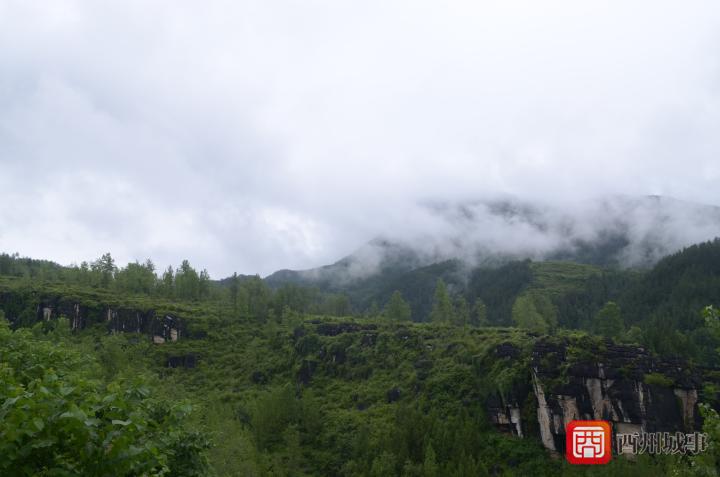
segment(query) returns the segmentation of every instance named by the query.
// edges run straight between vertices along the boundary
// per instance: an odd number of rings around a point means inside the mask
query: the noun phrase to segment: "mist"
[[[664,257],[691,245],[720,237],[720,208],[658,196],[635,197],[613,196],[564,205],[525,201],[506,196],[501,198],[466,202],[433,202],[417,207],[413,228],[402,224],[369,242],[331,267],[324,267],[301,271],[305,278],[318,280],[329,279],[340,284],[370,277],[385,270],[410,269],[448,260],[459,260],[466,272],[476,268],[492,268],[514,260],[569,260],[610,267],[644,269],[652,266]]]
[[[63,0],[57,2],[1,1],[0,10],[0,250],[71,264],[112,252],[120,264],[152,257],[160,268],[186,259],[218,278],[237,272],[268,274],[280,268],[305,269],[331,263],[360,249],[375,236],[406,243],[424,257],[462,257],[481,264],[491,254],[548,258],[614,233],[629,238],[617,262],[629,266],[651,262],[663,253],[718,235],[716,214],[680,203],[719,204],[720,101],[718,57],[720,6],[715,2],[528,2],[350,2],[216,1],[102,2]],[[495,214],[485,204],[509,199],[531,209],[533,219]],[[643,203],[648,194],[679,199],[657,208]],[[357,272],[366,274],[381,262],[370,255]],[[617,196],[642,205],[618,205]]]

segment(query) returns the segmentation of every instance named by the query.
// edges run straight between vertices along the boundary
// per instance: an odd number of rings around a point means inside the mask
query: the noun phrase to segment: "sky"
[[[462,201],[501,195],[563,206],[595,197],[655,194],[720,206],[720,4],[715,1],[393,1],[294,0],[220,1],[158,0],[154,1],[0,0],[0,250],[70,264],[96,258],[109,250],[120,264],[151,257],[160,269],[187,260],[218,278],[237,272],[267,274],[282,268],[302,269],[334,262],[376,236],[417,233],[428,225],[423,206],[428,201]]]

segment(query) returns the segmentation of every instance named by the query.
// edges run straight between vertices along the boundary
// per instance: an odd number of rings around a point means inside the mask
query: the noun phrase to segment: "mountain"
[[[311,284],[324,289],[343,289],[370,277],[391,275],[450,260],[458,260],[468,268],[495,267],[514,260],[563,260],[602,266],[618,266],[622,268],[649,268],[662,258],[687,246],[720,236],[720,207],[693,203],[659,196],[632,197],[614,196],[601,199],[559,206],[512,199],[468,201],[458,203],[434,202],[423,204],[427,227],[421,234],[391,234],[372,240],[356,252],[330,265],[302,271],[281,270],[265,278],[269,285],[278,286],[284,283]]]
[[[365,245],[352,254],[330,265],[302,271],[284,270],[277,271],[264,279],[271,286],[276,286],[288,283],[303,285],[311,285],[330,290],[341,288],[377,275],[402,273],[417,268],[425,262],[418,252],[408,246],[382,238],[376,238]]]
[[[435,284],[440,277],[457,293],[466,295],[468,300],[485,296],[494,304],[500,295],[509,298],[488,311],[499,323],[508,324],[513,294],[506,291],[521,289],[529,284],[533,273],[539,270],[537,262],[571,262],[604,268],[633,269],[649,269],[663,257],[690,245],[720,236],[720,208],[657,196],[633,197],[616,196],[561,206],[535,203],[513,199],[468,201],[456,203],[436,202],[423,204],[428,228],[422,235],[376,238],[352,254],[330,265],[302,271],[281,270],[266,277],[265,282],[273,288],[291,284],[317,288],[324,292],[346,294],[356,311],[366,310],[374,303],[383,306],[396,289],[410,303],[415,319],[424,320],[429,313]],[[533,271],[521,262],[527,259],[533,260]],[[502,293],[483,291],[491,288]]]

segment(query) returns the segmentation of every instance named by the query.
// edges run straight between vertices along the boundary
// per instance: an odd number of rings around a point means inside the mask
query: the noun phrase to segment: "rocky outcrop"
[[[174,356],[168,356],[166,363],[166,367],[171,368],[195,368],[197,364],[197,356],[194,354],[184,354],[186,355]]]
[[[341,322],[337,323],[318,322],[316,328],[317,333],[322,336],[336,336],[343,333],[353,333],[363,331],[376,330],[378,325],[370,324],[346,323]],[[309,322],[313,324],[313,321]]]
[[[679,359],[659,359],[640,347],[614,344],[610,341],[586,340],[573,341],[547,338],[538,340],[533,347],[530,363],[529,377],[532,385],[529,391],[517,385],[505,396],[493,395],[487,400],[486,407],[491,420],[500,430],[521,436],[527,435],[527,429],[536,429],[535,434],[550,451],[565,452],[565,427],[571,420],[606,420],[611,422],[615,433],[654,432],[687,432],[700,429],[701,421],[698,411],[698,393],[703,381],[701,372]],[[495,352],[500,356],[517,356],[517,351],[507,344],[501,344]],[[518,404],[525,402],[530,397],[535,412],[529,413]]]
[[[179,340],[187,334],[185,323],[179,317],[166,313],[161,313],[151,309],[149,310],[101,303],[91,299],[82,299],[76,296],[35,293],[24,294],[2,291],[0,295],[0,309],[4,310],[7,318],[15,326],[30,326],[36,322],[56,320],[61,317],[68,318],[71,330],[80,330],[92,325],[105,324],[109,333],[120,332],[140,333],[150,336],[153,342],[160,343]]]

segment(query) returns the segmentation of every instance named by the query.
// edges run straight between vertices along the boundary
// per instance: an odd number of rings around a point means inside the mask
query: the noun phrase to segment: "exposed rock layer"
[[[565,445],[565,426],[574,419],[611,421],[615,433],[681,431],[686,432],[701,429],[701,420],[698,411],[698,394],[703,382],[700,370],[694,369],[680,359],[657,359],[641,347],[615,344],[609,341],[602,342],[541,339],[536,342],[532,351],[530,375],[532,386],[529,397],[525,386],[517,386],[504,396],[496,395],[488,399],[487,408],[492,422],[501,430],[522,436],[524,429],[535,428],[534,423],[527,420],[537,420],[539,438],[549,450],[563,452]],[[534,413],[522,413],[519,404],[529,400],[534,404]],[[497,351],[504,355],[514,354],[505,349]]]

